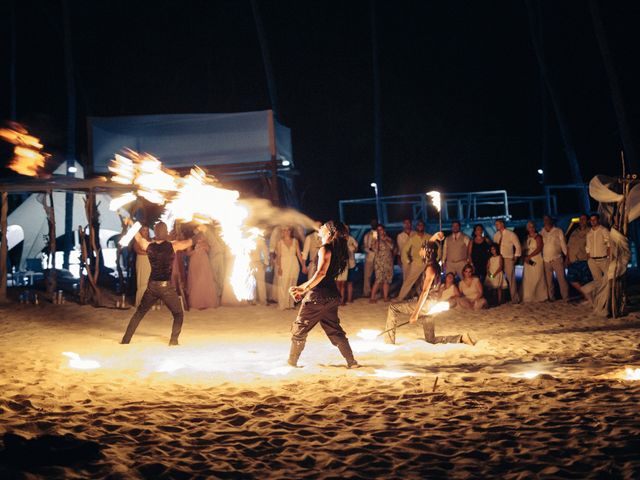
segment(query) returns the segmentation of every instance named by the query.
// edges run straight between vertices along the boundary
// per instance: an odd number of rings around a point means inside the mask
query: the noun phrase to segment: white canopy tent
[[[22,229],[23,246],[19,268],[24,269],[28,259],[38,258],[46,243],[45,237],[48,233],[48,226],[46,214],[41,202],[44,194],[40,193],[35,193],[30,196],[8,216],[7,221],[8,225],[7,232],[17,231],[18,227]],[[101,246],[104,248],[108,239],[122,230],[118,214],[109,210],[109,203],[111,198],[108,194],[98,193],[96,199],[101,224],[100,237]],[[65,192],[54,191],[53,196],[57,236],[63,235],[65,230]],[[86,226],[88,223],[85,212],[85,194],[73,193],[73,220],[72,224],[75,231],[79,226]],[[84,172],[82,166],[76,162],[75,178],[84,178]],[[54,173],[60,175],[65,175],[67,166],[65,161]],[[18,244],[20,240],[11,245],[11,235],[8,244],[9,249]]]

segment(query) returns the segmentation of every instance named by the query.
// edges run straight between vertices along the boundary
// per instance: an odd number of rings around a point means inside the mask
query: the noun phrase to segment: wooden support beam
[[[1,241],[0,246],[0,302],[4,303],[8,301],[7,294],[7,262],[8,246],[7,225],[8,203],[8,194],[6,191],[2,191],[1,195],[0,220]]]

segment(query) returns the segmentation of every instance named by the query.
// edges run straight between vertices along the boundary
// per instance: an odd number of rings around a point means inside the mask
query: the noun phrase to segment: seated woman
[[[455,283],[455,273],[451,272],[446,275],[444,284],[439,285],[438,297],[438,301],[443,302],[448,301],[451,307],[455,307],[457,304],[457,300],[460,295],[458,288]]]
[[[483,289],[479,278],[473,275],[474,271],[472,265],[468,264],[463,268],[463,277],[458,286],[460,292],[462,296],[458,298],[457,302],[460,307],[467,309],[480,310],[487,307],[487,302],[483,295]]]

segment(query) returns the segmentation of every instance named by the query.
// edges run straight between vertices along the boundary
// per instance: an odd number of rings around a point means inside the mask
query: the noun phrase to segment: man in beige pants
[[[558,282],[562,299],[566,301],[569,297],[569,287],[565,275],[565,263],[564,259],[567,254],[567,247],[564,234],[560,228],[554,226],[554,220],[548,215],[543,216],[544,228],[539,232],[543,239],[543,260],[549,300],[554,301],[555,295],[553,279],[554,273]]]
[[[610,249],[609,238],[609,231],[600,224],[599,215],[593,213],[589,220],[591,227],[587,234],[585,250],[589,257],[588,261],[588,265],[595,282],[607,281],[607,272],[609,264]]]
[[[499,219],[495,221],[495,227],[497,231],[494,237],[494,242],[500,245],[500,253],[504,261],[504,271],[510,291],[511,299],[512,303],[519,303],[519,298],[515,274],[515,266],[519,257],[521,256],[521,245],[517,236],[513,231],[506,229],[504,220]]]

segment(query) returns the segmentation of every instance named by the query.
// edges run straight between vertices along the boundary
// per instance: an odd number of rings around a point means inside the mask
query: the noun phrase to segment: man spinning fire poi
[[[347,368],[355,368],[359,366],[353,355],[350,345],[345,333],[340,324],[338,309],[341,299],[335,279],[347,266],[349,252],[347,245],[348,232],[345,225],[340,222],[329,221],[321,227],[319,233],[323,244],[318,253],[318,262],[317,269],[313,276],[306,282],[290,289],[290,293],[297,301],[304,296],[300,310],[292,326],[292,340],[288,364],[295,367],[305,345],[308,334],[319,322],[332,344],[337,347],[347,362]]]
[[[426,341],[433,344],[440,343],[463,343],[471,345],[476,344],[467,332],[463,335],[436,336],[433,317],[428,315],[429,304],[434,302],[428,298],[435,280],[439,280],[440,272],[440,266],[437,259],[437,241],[441,241],[445,238],[443,232],[437,232],[425,244],[421,252],[424,257],[425,264],[424,279],[421,293],[417,301],[409,301],[397,303],[390,305],[388,311],[385,330],[385,342],[394,344],[396,337],[395,330],[398,324],[398,315],[403,314],[410,314],[409,323],[415,323],[421,321]]]
[[[157,222],[154,228],[155,236],[154,240],[147,240],[138,232],[135,237],[141,249],[147,252],[151,269],[148,285],[143,295],[140,303],[130,321],[121,342],[123,344],[129,344],[141,320],[156,302],[160,298],[173,314],[173,325],[169,345],[177,345],[183,322],[183,310],[181,302],[175,289],[171,284],[172,267],[175,251],[184,250],[193,246],[193,239],[168,241],[168,229],[166,224],[162,222]],[[127,219],[127,223],[132,223],[131,219]]]

